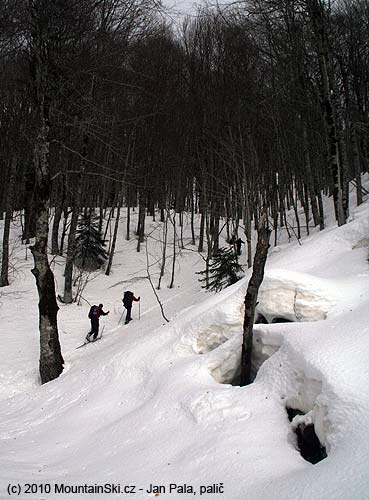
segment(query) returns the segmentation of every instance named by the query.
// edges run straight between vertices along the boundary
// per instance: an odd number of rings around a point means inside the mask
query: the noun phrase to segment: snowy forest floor
[[[36,499],[79,498],[112,499],[116,494],[83,492],[83,487],[109,483],[136,486],[135,498],[191,498],[195,495],[214,500],[320,499],[365,500],[369,499],[369,401],[368,394],[369,366],[369,215],[368,201],[352,212],[349,223],[339,228],[333,225],[332,209],[326,219],[327,229],[321,232],[316,228],[300,242],[288,240],[283,230],[277,246],[271,248],[257,310],[271,323],[277,317],[292,322],[255,325],[254,367],[258,372],[254,383],[244,389],[230,384],[239,368],[244,296],[251,271],[242,280],[217,295],[204,292],[195,273],[205,268],[203,259],[190,244],[189,226],[185,226],[185,248],[177,257],[174,289],[170,289],[171,249],[159,295],[170,323],[165,322],[147,278],[146,248],[137,254],[135,237],[126,242],[123,216],[111,276],[96,272],[86,287],[81,304],[60,305],[57,324],[66,368],[58,379],[40,387],[38,375],[38,310],[31,255],[19,241],[20,228],[13,226],[11,285],[0,291],[0,332],[2,344],[0,352],[0,498],[8,498],[7,484],[21,485],[20,498]],[[328,457],[314,466],[304,460],[297,449],[293,429],[299,422],[314,423],[318,437],[327,450]],[[157,285],[162,243],[162,224],[152,221],[146,228],[150,276]],[[103,302],[110,315],[100,319],[104,340],[77,350],[89,330],[88,305]],[[140,317],[138,303],[133,306],[133,321],[127,326],[117,325],[122,313],[121,297],[126,288],[141,296]],[[58,293],[62,293],[64,258],[58,257],[52,262]],[[305,413],[290,423],[285,408],[291,407]],[[25,483],[37,484],[35,493],[25,492]],[[150,484],[162,486],[156,494],[150,491]],[[80,486],[78,494],[68,488]],[[41,489],[49,483],[51,492]]]

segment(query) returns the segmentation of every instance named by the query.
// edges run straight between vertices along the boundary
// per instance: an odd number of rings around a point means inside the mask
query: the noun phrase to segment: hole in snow
[[[222,338],[214,335],[214,329],[204,343],[204,334],[198,341],[198,346],[202,347],[196,351],[200,354],[206,353],[208,356],[208,363],[209,371],[217,382],[236,386],[240,386],[241,362],[242,338],[242,328],[238,327],[236,330],[237,335],[233,334],[228,338]],[[259,329],[255,329],[252,356],[251,381],[254,381],[261,365],[280,348],[281,338],[279,334],[266,336],[266,343],[263,337],[263,331]],[[258,317],[259,324],[269,324],[265,319]],[[282,318],[278,317],[279,322],[291,322]]]
[[[303,415],[305,414],[301,411],[300,410],[288,407],[286,409],[289,421],[292,422],[292,421],[295,417],[295,416],[299,415]]]
[[[294,321],[285,318],[279,317],[275,317],[277,318],[273,318],[271,322],[272,324],[277,323],[289,323]]]
[[[297,445],[301,455],[305,460],[313,464],[315,464],[321,461],[327,457],[326,448],[321,444],[317,435],[316,436],[315,428],[313,423],[306,424],[301,421],[294,430],[297,438]],[[296,416],[304,415],[304,413],[297,409],[287,407],[286,410],[291,423]]]
[[[300,424],[296,429],[297,443],[302,457],[306,460],[313,464],[315,464],[326,458],[327,456],[326,450],[324,446],[322,446],[315,432],[314,424],[303,425],[305,424]]]
[[[268,322],[266,318],[260,313],[258,313],[255,321],[255,324],[268,324]]]

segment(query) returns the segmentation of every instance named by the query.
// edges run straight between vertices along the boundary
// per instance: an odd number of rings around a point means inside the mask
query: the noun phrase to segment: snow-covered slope
[[[318,499],[365,500],[369,498],[369,393],[369,282],[368,251],[365,241],[369,236],[369,212],[367,203],[353,212],[350,224],[315,233],[301,243],[284,244],[271,251],[258,308],[267,319],[284,318],[293,322],[255,325],[255,369],[259,369],[254,383],[245,388],[229,385],[239,366],[243,313],[243,301],[249,276],[217,295],[203,294],[193,272],[203,266],[197,253],[182,251],[174,290],[164,286],[160,292],[170,324],[164,321],[146,279],[146,255],[135,253],[135,242],[120,241],[112,277],[99,276],[87,287],[86,300],[103,303],[112,313],[105,319],[104,340],[77,350],[88,327],[88,305],[61,306],[59,328],[66,368],[59,379],[39,387],[37,378],[38,346],[36,292],[29,270],[31,265],[18,250],[17,274],[12,285],[1,292],[1,317],[0,498],[7,498],[7,484],[22,488],[19,498],[45,499],[126,498],[134,494],[136,499],[165,498],[191,498],[195,495],[217,500]],[[313,422],[318,436],[329,456],[314,466],[304,460],[298,452],[293,428],[301,421]],[[127,286],[142,297],[140,321],[136,304],[133,322],[127,327],[116,326],[121,315],[120,296]],[[106,483],[132,487],[123,494],[93,492]],[[286,412],[287,405],[306,413],[290,423]],[[62,260],[54,263],[58,286],[62,286]],[[155,239],[150,244],[150,262],[156,262]],[[25,483],[35,483],[35,493],[25,493]],[[77,494],[70,487],[80,487]],[[150,268],[154,276],[157,267]]]

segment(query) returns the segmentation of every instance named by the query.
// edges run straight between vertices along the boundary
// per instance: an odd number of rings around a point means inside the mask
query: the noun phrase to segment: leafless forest
[[[56,377],[63,370],[57,328],[57,307],[53,277],[47,255],[65,255],[65,287],[63,301],[73,301],[72,273],[74,264],[76,231],[80,214],[96,214],[102,233],[115,216],[106,274],[112,265],[121,206],[128,208],[126,238],[138,237],[137,251],[144,240],[146,216],[157,217],[163,224],[181,224],[184,212],[192,224],[192,244],[209,258],[219,248],[219,233],[224,226],[230,239],[241,224],[245,234],[249,266],[252,262],[251,229],[257,227],[261,211],[265,211],[275,239],[281,227],[298,239],[313,226],[325,227],[322,194],[331,196],[338,225],[346,224],[350,209],[348,195],[350,187],[356,189],[356,204],[362,201],[361,173],[368,171],[368,103],[369,5],[367,0],[246,0],[222,8],[204,7],[194,16],[173,27],[162,6],[154,0],[0,0],[0,120],[1,216],[4,220],[1,286],[8,286],[10,222],[16,216],[22,225],[24,243],[33,238],[34,273],[39,293],[41,344],[40,375],[44,382]],[[138,226],[131,228],[129,213],[134,208],[139,211]],[[195,213],[201,217],[200,232],[195,232],[193,224]],[[295,210],[295,225],[287,222],[286,211]],[[297,209],[302,205],[304,216]]]

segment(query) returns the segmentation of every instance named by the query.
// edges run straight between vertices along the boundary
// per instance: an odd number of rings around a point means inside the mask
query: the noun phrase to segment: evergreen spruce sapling
[[[238,262],[238,258],[233,249],[219,248],[216,254],[211,258],[208,269],[197,273],[200,275],[205,275],[204,278],[199,279],[200,282],[206,282],[206,273],[208,276],[208,284],[202,287],[217,292],[235,283],[241,279],[240,273],[241,275],[243,272],[243,268]]]
[[[105,247],[105,243],[99,230],[99,223],[98,218],[90,214],[83,214],[78,224],[76,239],[75,264],[83,270],[93,271],[101,268],[107,259],[108,255],[104,248]]]

